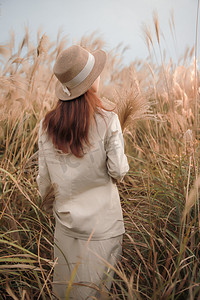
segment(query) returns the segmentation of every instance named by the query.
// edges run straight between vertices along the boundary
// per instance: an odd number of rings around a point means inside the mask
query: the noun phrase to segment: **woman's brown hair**
[[[76,99],[69,101],[65,101],[59,100],[55,108],[46,114],[43,123],[43,130],[47,130],[47,135],[51,138],[54,145],[56,149],[60,150],[64,153],[71,153],[80,158],[84,155],[84,145],[90,146],[89,137],[89,127],[91,122],[95,120],[95,113],[99,113],[103,118],[103,113],[102,109],[105,109],[101,101],[96,94],[91,91],[87,91],[84,95],[82,95]]]

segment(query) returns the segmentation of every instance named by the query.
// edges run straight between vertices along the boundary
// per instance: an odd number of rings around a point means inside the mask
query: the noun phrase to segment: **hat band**
[[[88,52],[89,55],[88,58],[87,62],[84,68],[81,70],[79,74],[69,81],[65,83],[62,84],[63,90],[66,94],[67,93],[69,97],[71,94],[69,90],[77,86],[83,82],[88,76],[92,70],[95,63],[95,59],[93,55],[92,54]]]

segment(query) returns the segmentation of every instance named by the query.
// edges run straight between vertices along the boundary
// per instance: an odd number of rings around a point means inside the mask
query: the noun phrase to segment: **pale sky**
[[[49,37],[51,41],[55,40],[59,29],[62,29],[62,36],[69,36],[69,47],[75,39],[76,42],[84,35],[90,34],[96,30],[98,30],[100,36],[102,36],[106,43],[106,48],[103,50],[109,50],[115,47],[122,42],[124,46],[131,47],[124,53],[124,63],[129,62],[137,58],[144,59],[148,56],[148,51],[144,39],[144,35],[142,29],[144,23],[153,30],[153,12],[156,11],[159,18],[161,30],[165,38],[161,42],[168,55],[174,58],[180,58],[184,53],[187,46],[193,47],[195,40],[195,32],[196,26],[197,4],[198,0],[0,0],[0,44],[8,43],[11,30],[15,31],[17,45],[23,37],[25,24],[29,26],[32,41],[36,41],[36,33],[40,26],[42,29],[42,33],[46,33]],[[176,30],[176,50],[170,30],[169,20],[173,11]]]

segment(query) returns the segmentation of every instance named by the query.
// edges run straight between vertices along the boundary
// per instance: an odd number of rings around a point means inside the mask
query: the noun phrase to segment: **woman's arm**
[[[39,190],[40,193],[42,198],[44,197],[48,189],[50,188],[51,182],[45,156],[44,153],[43,146],[41,138],[42,132],[42,121],[40,122],[39,137],[38,143],[39,149],[39,156],[38,160],[39,170],[37,178],[37,182]]]
[[[117,180],[122,180],[126,173],[128,172],[129,168],[127,158],[124,152],[124,141],[120,123],[117,114],[114,113],[114,114],[108,126],[106,140],[106,145],[105,143],[107,158],[107,164],[108,174],[113,178]]]

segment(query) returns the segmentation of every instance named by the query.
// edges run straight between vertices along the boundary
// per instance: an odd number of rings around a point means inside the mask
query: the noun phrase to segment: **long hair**
[[[89,129],[91,122],[95,121],[95,113],[99,113],[104,118],[102,109],[105,109],[101,101],[93,91],[88,91],[83,95],[73,100],[67,101],[59,100],[55,108],[47,113],[44,119],[43,124],[43,130],[47,130],[47,134],[51,139],[56,149],[60,150],[64,153],[71,153],[80,158],[84,155],[84,145],[90,146],[89,135]]]

